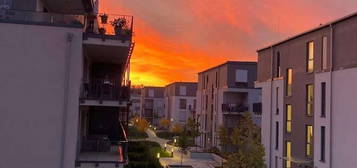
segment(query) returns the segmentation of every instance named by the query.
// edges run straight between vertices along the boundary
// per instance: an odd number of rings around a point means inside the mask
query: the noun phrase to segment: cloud
[[[161,0],[107,0],[101,2],[101,10],[109,13],[133,15],[135,20],[135,38],[136,44],[131,63],[131,79],[134,84],[157,85],[161,86],[176,81],[196,81],[198,72],[228,60],[237,60],[252,61],[256,60],[256,50],[266,45],[311,28],[335,18],[352,13],[357,2],[353,0],[336,1],[332,0],[317,1],[305,0],[292,1],[282,0]]]

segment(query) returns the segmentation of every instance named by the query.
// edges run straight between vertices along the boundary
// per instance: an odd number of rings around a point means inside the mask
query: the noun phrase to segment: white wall
[[[171,118],[173,118],[174,122],[178,122],[184,124],[190,116],[190,112],[189,107],[191,104],[191,108],[194,108],[194,101],[196,98],[197,97],[181,96],[171,96],[171,116],[172,114]],[[186,109],[180,109],[180,99],[186,99]]]
[[[315,74],[314,89],[315,96],[314,103],[314,166],[318,167],[319,168],[331,168],[330,161],[330,132],[331,112],[330,107],[331,101],[330,96],[331,98],[331,91],[330,93],[331,85],[330,75],[329,71],[324,73],[319,73]],[[326,82],[326,117],[321,117],[321,82]],[[325,162],[321,162],[320,160],[321,156],[321,142],[321,126],[325,126]]]
[[[356,76],[357,72],[357,67],[349,69],[334,71],[332,75],[332,109],[331,118],[332,122],[331,129],[331,141],[332,145],[331,152],[331,168],[337,168],[341,167],[346,168],[355,168],[357,164],[357,160],[355,156],[357,144],[356,121],[357,115],[356,111],[357,107],[357,90],[356,88],[357,84],[357,80]]]
[[[79,90],[82,72],[82,33],[81,29],[77,29],[69,28],[0,23],[0,52],[1,50],[0,82],[0,166],[5,168],[10,167],[22,168],[33,167],[51,167],[55,168],[60,166],[61,149],[64,149],[65,155],[65,167],[73,167],[75,160],[79,109],[78,104]],[[71,60],[69,81],[65,81],[65,76],[66,70],[65,65],[66,51],[68,50],[66,41],[68,32],[74,34],[70,50]],[[64,111],[68,111],[65,124],[66,135],[62,135]],[[65,84],[69,84],[69,94],[65,95]],[[68,98],[68,105],[64,106],[64,97]],[[67,138],[65,142],[61,141],[63,137]],[[62,147],[63,142],[66,147]]]

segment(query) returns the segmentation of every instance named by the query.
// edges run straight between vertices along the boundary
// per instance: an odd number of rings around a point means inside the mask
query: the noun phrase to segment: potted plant
[[[107,24],[108,19],[108,15],[104,13],[104,14],[99,15],[101,19],[101,23],[103,24]]]
[[[98,29],[98,30],[101,35],[104,35],[106,33],[106,29],[102,27]]]
[[[122,35],[120,34],[124,31],[122,30],[125,30],[127,25],[127,21],[126,19],[122,17],[123,18],[118,18],[113,20],[112,22],[111,20],[111,24],[114,28],[116,36],[117,35]]]

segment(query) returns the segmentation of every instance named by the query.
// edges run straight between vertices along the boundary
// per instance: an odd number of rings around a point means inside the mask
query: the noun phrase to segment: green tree
[[[186,123],[186,126],[188,134],[190,137],[195,138],[199,136],[200,136],[199,128],[200,124],[194,120],[194,119],[190,117],[190,119],[189,117]]]
[[[139,118],[135,124],[135,128],[136,127],[138,131],[143,132],[147,131],[145,130],[148,129],[149,125],[149,123],[146,119],[142,118]]]
[[[160,126],[165,129],[168,129],[170,125],[170,121],[168,119],[164,118],[162,118],[159,122]]]
[[[186,150],[188,147],[189,143],[188,140],[187,131],[185,128],[185,131],[179,136],[178,143],[178,147],[180,148],[181,152],[181,165],[182,167],[183,159],[183,154]]]
[[[239,121],[238,127],[234,128],[231,138],[232,145],[235,147],[236,151],[228,155],[228,159],[226,165],[225,163],[224,168],[264,168],[265,166],[263,156],[264,158],[264,148],[260,141],[260,128],[253,123],[250,113],[245,113]]]
[[[226,127],[222,126],[220,126],[219,129],[218,133],[219,141],[220,144],[219,145],[225,149],[221,152],[227,152],[227,145],[231,144],[231,141],[228,130]]]
[[[177,123],[175,123],[172,128],[171,131],[173,133],[176,135],[178,135],[182,133],[183,131],[183,126],[182,128],[181,124]]]

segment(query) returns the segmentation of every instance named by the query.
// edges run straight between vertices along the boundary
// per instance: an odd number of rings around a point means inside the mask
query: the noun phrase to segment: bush
[[[176,134],[171,132],[165,131],[159,131],[161,132],[157,132],[156,135],[160,138],[170,140],[172,140],[175,135],[176,137]]]
[[[144,132],[138,131],[138,129],[134,127],[129,127],[128,130],[128,135],[129,139],[143,139],[148,138],[148,134],[147,136],[146,132]]]

